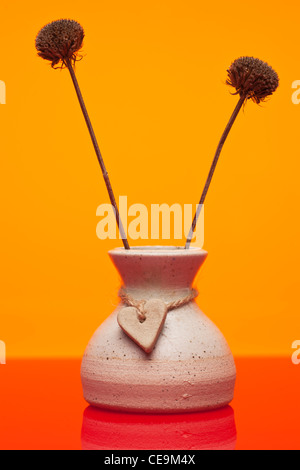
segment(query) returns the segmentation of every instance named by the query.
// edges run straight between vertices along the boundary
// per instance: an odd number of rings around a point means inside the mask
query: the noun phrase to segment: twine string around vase
[[[144,306],[147,301],[142,299],[140,300],[135,299],[127,293],[125,287],[121,287],[119,291],[119,296],[123,303],[128,306],[136,308],[138,313],[138,317],[140,322],[144,322],[146,319],[146,315],[144,311]],[[171,302],[166,303],[166,308],[167,312],[172,310],[183,306],[187,304],[193,300],[197,297],[199,293],[196,289],[192,288],[187,295],[181,298],[175,300]]]

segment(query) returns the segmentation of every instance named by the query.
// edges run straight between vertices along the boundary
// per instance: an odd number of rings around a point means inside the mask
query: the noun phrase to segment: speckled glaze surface
[[[152,413],[172,413],[196,411],[219,408],[229,403],[233,397],[236,374],[234,359],[225,339],[217,327],[204,314],[194,301],[168,313],[164,327],[153,352],[148,355],[142,350],[122,331],[117,322],[117,315],[122,303],[97,330],[88,344],[82,361],[81,374],[84,396],[87,402],[94,406],[110,409]],[[133,298],[147,300],[157,298],[169,302],[187,295],[197,273],[208,253],[198,248],[185,249],[173,247],[146,247],[127,250],[120,248],[108,252],[128,292]]]

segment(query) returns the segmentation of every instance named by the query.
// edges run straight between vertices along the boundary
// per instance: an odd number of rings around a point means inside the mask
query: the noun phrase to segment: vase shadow
[[[89,406],[84,410],[81,437],[82,450],[207,450],[234,450],[236,446],[236,429],[233,409],[229,406],[213,411],[182,414],[158,415],[123,413],[104,410]]]

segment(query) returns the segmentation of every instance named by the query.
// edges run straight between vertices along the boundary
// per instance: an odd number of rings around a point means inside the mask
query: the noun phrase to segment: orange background
[[[225,334],[234,355],[291,355],[291,343],[300,336],[299,295],[299,168],[299,141],[300,107],[292,103],[292,82],[300,78],[300,63],[297,58],[299,34],[297,21],[300,11],[299,1],[281,3],[254,1],[249,4],[234,0],[230,2],[128,1],[56,1],[42,3],[34,0],[9,2],[1,3],[1,52],[0,77],[7,85],[7,104],[0,106],[1,145],[0,174],[1,210],[0,339],[6,342],[8,357],[81,356],[91,335],[117,302],[118,277],[107,256],[108,250],[120,244],[117,240],[99,241],[96,236],[96,207],[108,199],[96,158],[67,71],[52,70],[48,64],[36,56],[34,41],[36,33],[46,22],[66,17],[79,21],[85,29],[84,58],[77,66],[77,74],[116,195],[128,195],[128,203],[197,203],[217,144],[237,100],[225,85],[226,70],[232,61],[242,55],[252,55],[270,63],[280,76],[280,87],[270,101],[259,107],[250,101],[239,116],[226,144],[206,202],[205,215],[205,249],[210,253],[197,282],[200,291],[199,305]]]

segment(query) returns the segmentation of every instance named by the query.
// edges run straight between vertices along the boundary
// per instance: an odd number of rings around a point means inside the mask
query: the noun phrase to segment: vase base
[[[85,400],[91,405],[100,408],[119,411],[142,413],[180,413],[213,410],[228,405],[233,398],[235,382],[235,367],[232,355],[230,354],[226,357],[222,357],[203,359],[194,359],[190,361],[171,361],[165,362],[147,361],[143,362],[110,360],[100,362],[91,360],[84,361],[82,368],[82,381]],[[107,364],[114,361],[114,366]]]

